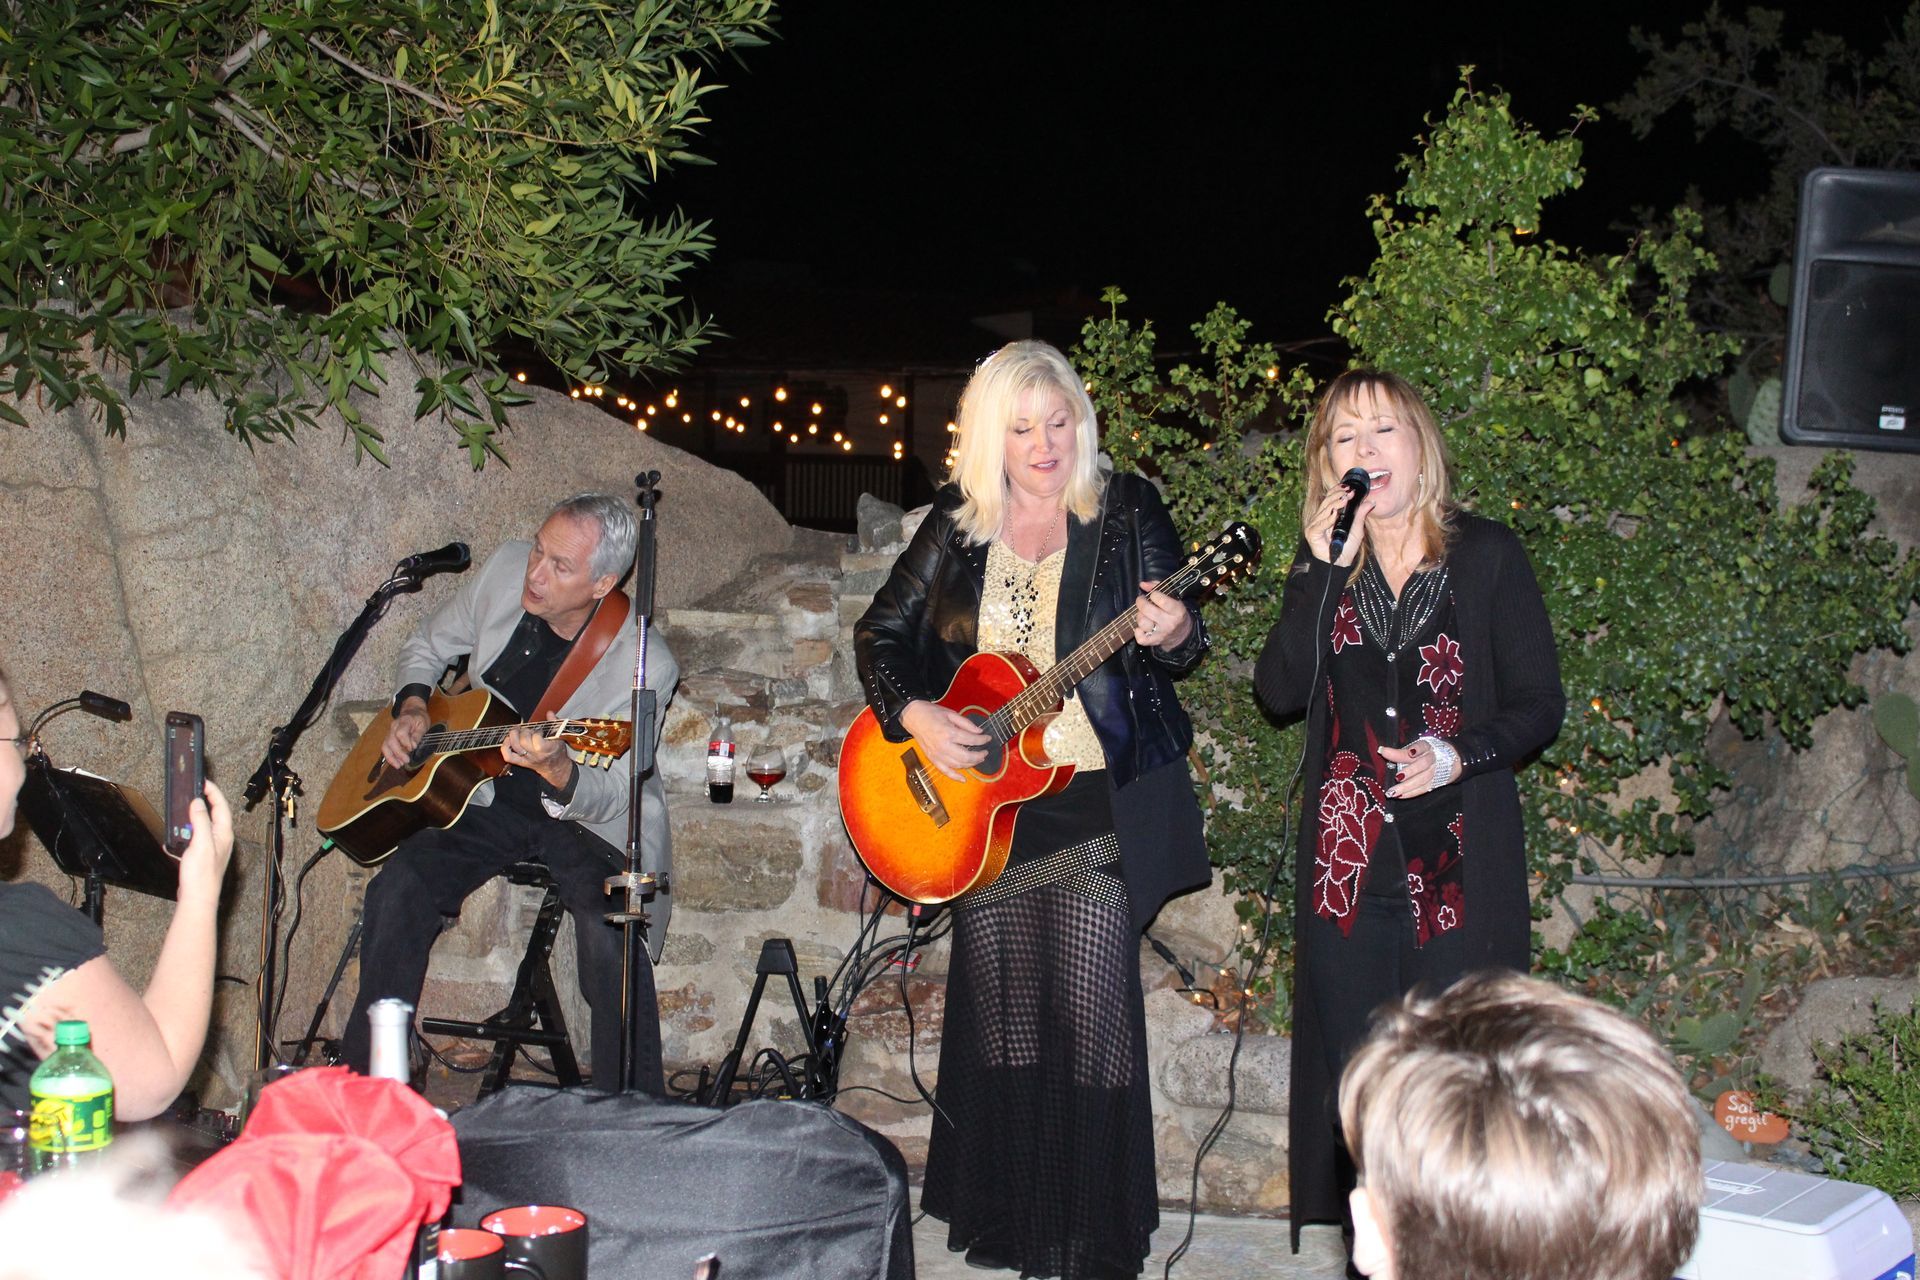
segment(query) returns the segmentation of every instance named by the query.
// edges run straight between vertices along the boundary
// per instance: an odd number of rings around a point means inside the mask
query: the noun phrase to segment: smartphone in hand
[[[201,716],[170,710],[165,717],[164,741],[165,753],[165,849],[176,858],[183,854],[192,836],[190,806],[193,800],[202,796],[204,791],[204,728]]]

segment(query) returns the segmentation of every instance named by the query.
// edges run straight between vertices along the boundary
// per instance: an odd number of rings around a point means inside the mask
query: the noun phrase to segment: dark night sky
[[[1368,194],[1397,188],[1396,161],[1452,93],[1459,64],[1476,63],[1475,84],[1509,89],[1519,117],[1556,132],[1578,101],[1601,106],[1626,92],[1640,63],[1627,38],[1632,24],[1673,35],[1704,3],[1556,3],[1302,4],[1185,0],[1163,3],[971,0],[795,0],[781,7],[777,42],[715,73],[728,87],[708,99],[714,121],[694,148],[717,163],[669,176],[659,192],[715,226],[716,264],[691,283],[741,262],[803,263],[832,285],[930,290],[988,303],[1121,284],[1164,333],[1182,333],[1214,300],[1229,300],[1255,321],[1257,337],[1314,337],[1343,276],[1365,270],[1373,246],[1363,215]],[[1747,177],[1744,152],[1696,150],[1690,124],[1677,116],[1645,145],[1607,115],[1585,128],[1587,187],[1548,207],[1547,235],[1593,249],[1618,245],[1634,204],[1671,205],[1691,179],[1712,191]],[[1853,37],[1882,28],[1906,5],[1881,0],[1868,6],[1780,5]]]

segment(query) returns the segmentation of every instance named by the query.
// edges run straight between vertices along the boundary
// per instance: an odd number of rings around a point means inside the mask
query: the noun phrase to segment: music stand
[[[63,873],[85,880],[85,911],[97,926],[103,918],[104,885],[111,884],[156,897],[177,900],[178,864],[163,848],[159,839],[160,823],[150,803],[138,792],[81,769],[54,767],[42,749],[30,754],[19,801],[20,811]]]

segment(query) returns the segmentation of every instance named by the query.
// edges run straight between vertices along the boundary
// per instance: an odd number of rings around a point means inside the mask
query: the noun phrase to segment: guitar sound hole
[[[409,773],[416,771],[430,758],[433,753],[425,748],[426,737],[446,732],[446,726],[442,724],[433,724],[423,736],[422,743],[416,747],[410,755],[406,768]]]
[[[989,732],[989,740],[985,746],[986,756],[973,768],[985,775],[997,775],[1003,767],[1005,744],[996,738]],[[975,713],[968,716],[977,726],[987,718],[985,714]]]

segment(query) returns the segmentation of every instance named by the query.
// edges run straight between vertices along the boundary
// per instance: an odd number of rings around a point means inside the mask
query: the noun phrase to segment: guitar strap
[[[607,650],[625,622],[630,606],[629,598],[617,587],[601,600],[542,696],[535,712],[529,719],[535,721],[559,718],[560,709],[573,695]]]

